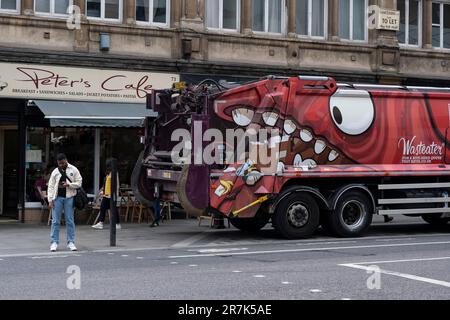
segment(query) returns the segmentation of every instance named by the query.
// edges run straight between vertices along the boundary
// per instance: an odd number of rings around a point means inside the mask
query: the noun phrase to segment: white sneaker
[[[73,242],[69,242],[67,246],[68,249],[72,251],[77,251],[77,249],[74,243]]]
[[[58,244],[56,242],[52,242],[54,243],[51,243],[50,250],[52,252],[56,252],[57,250]]]
[[[97,229],[102,230],[104,228],[103,223],[104,222],[100,222],[96,224],[91,227]]]
[[[116,224],[116,228],[117,230],[121,230],[122,229],[121,224]]]

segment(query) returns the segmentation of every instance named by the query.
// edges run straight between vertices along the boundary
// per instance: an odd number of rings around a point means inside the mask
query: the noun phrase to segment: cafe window
[[[136,162],[143,147],[141,143],[140,144],[141,129],[113,128],[106,128],[101,130],[100,155],[100,185],[103,184],[106,162],[109,158],[113,158],[117,159],[117,165],[120,185],[124,187],[130,187],[131,183],[131,176]]]
[[[327,0],[296,0],[296,31],[298,35],[303,36],[324,38],[326,34],[327,25],[326,18],[327,18],[328,2]]]
[[[206,0],[206,24],[207,28],[213,29],[217,29],[235,31],[239,30],[240,26],[240,0]]]
[[[339,0],[339,34],[340,38],[344,40],[357,41],[367,41],[367,14],[368,0]]]
[[[443,49],[450,49],[450,3],[436,2],[432,2],[432,43],[433,47]]]
[[[87,17],[91,19],[95,19],[111,21],[122,21],[122,12],[123,0],[86,0],[86,13]]]
[[[20,0],[0,0],[0,12],[5,13],[19,13],[19,8]]]
[[[66,154],[69,163],[77,167],[82,175],[83,181],[83,187],[89,195],[94,193],[94,167],[95,129],[87,128],[36,128],[30,127],[27,132],[26,161],[26,202],[40,202],[39,195],[37,191],[37,186],[45,186],[49,178],[51,173],[57,166],[56,156],[60,153]]]
[[[73,0],[35,0],[35,8],[34,10],[36,14],[48,15],[57,16],[66,16],[68,15],[67,11],[69,6],[73,5]]]
[[[287,15],[286,4],[285,0],[252,0],[252,13],[253,31],[258,32],[270,33],[275,34],[285,34],[285,25],[287,20],[286,15]]]
[[[136,19],[138,23],[143,23],[147,24],[154,25],[168,26],[170,18],[170,0],[136,0]]]
[[[397,33],[398,40],[400,44],[415,46],[419,46],[421,41],[421,34],[422,18],[421,14],[422,10],[422,4],[420,0],[397,0],[397,8],[400,12],[400,29]]]

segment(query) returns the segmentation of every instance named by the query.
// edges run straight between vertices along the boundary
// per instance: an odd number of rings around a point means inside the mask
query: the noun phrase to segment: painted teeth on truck
[[[313,139],[313,137],[310,131],[305,129],[302,129],[300,133],[300,137],[302,140],[303,141],[307,143],[311,142]]]
[[[324,141],[320,140],[316,140],[315,146],[314,149],[315,153],[319,155],[324,151],[326,147],[326,143]]]
[[[293,133],[294,133],[297,128],[295,124],[292,120],[286,120],[284,123],[284,131],[289,135]]]
[[[235,123],[240,126],[245,127],[243,126],[248,126],[251,122],[253,118],[254,114],[254,111],[246,108],[240,108],[232,111],[232,116]]]
[[[334,150],[333,150],[331,151],[330,152],[328,158],[329,162],[333,162],[334,161],[339,157],[339,153]]]
[[[294,159],[294,164],[293,162],[294,167],[298,167],[302,164],[303,160],[301,155],[299,154],[297,154]]]
[[[279,116],[277,113],[271,112],[267,112],[263,114],[262,117],[266,125],[270,126],[271,127],[275,126],[275,125],[278,120]]]

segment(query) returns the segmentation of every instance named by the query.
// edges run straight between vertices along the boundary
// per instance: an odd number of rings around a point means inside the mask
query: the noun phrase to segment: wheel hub
[[[294,203],[289,207],[288,212],[288,222],[293,226],[299,228],[305,226],[309,219],[309,212],[305,205],[301,203]]]
[[[365,210],[363,206],[360,202],[353,200],[352,200],[345,203],[342,210],[342,214],[341,218],[345,225],[351,228],[351,229],[355,229],[359,227],[363,222],[365,214]]]

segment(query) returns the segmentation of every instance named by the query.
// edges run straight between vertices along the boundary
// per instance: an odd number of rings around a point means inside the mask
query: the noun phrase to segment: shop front
[[[93,198],[100,188],[106,160],[111,157],[118,159],[120,184],[124,187],[130,184],[131,173],[142,148],[140,139],[143,134],[143,121],[145,117],[157,116],[150,110],[146,109],[146,94],[152,90],[170,87],[180,79],[176,74],[59,67],[35,65],[0,64],[0,156],[0,219],[15,219],[25,222],[42,222],[42,192],[51,172],[56,166],[56,157],[58,153],[65,153],[70,163],[78,167],[83,177],[83,187]]]

